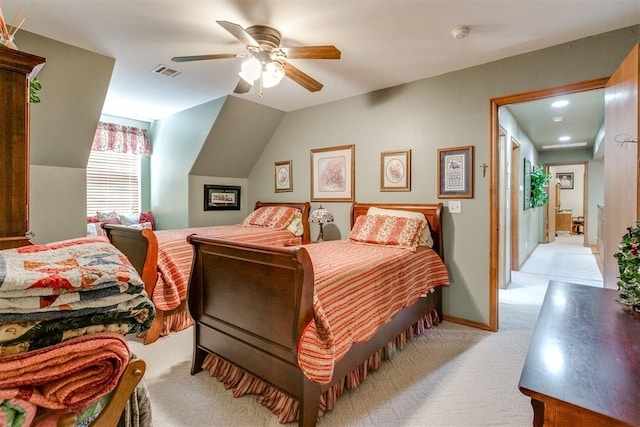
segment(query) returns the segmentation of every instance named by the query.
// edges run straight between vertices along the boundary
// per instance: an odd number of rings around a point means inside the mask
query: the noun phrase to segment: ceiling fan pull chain
[[[263,81],[262,72],[259,78],[259,98],[262,98],[263,94]]]

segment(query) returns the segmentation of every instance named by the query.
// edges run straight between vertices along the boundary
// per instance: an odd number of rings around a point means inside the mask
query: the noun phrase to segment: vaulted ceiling
[[[170,61],[173,56],[246,52],[245,47],[215,21],[226,20],[246,27],[256,24],[270,25],[282,32],[282,44],[288,47],[333,44],[342,52],[339,60],[291,59],[291,63],[323,84],[322,90],[312,93],[288,79],[259,96],[257,87],[239,97],[286,112],[398,85],[640,23],[640,2],[636,0],[458,0],[436,1],[396,0],[336,0],[322,1],[298,0],[98,1],[76,0],[45,1],[27,0],[2,0],[1,8],[9,24],[20,9],[25,21],[22,28],[39,35],[115,58],[116,62],[104,106],[106,114],[145,120],[154,120],[232,93],[239,79],[238,74],[242,60],[237,58],[180,63]],[[159,64],[174,69],[181,74],[174,78],[152,73]],[[468,25],[471,33],[464,39],[453,38],[452,31],[458,25]]]

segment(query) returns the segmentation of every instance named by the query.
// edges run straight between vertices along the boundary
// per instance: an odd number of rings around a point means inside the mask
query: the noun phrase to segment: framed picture
[[[311,150],[311,201],[348,201],[353,202],[355,193],[354,189],[355,185],[355,145],[346,145],[319,149],[315,149]]]
[[[274,172],[275,192],[289,192],[293,191],[292,161],[288,160],[290,161],[275,162],[274,167]]]
[[[463,146],[458,147],[438,149],[438,181],[439,185],[438,192],[438,198],[473,198],[473,146]]]
[[[204,211],[219,210],[240,210],[240,194],[241,186],[215,185],[208,185],[204,184]]]
[[[559,172],[561,173],[556,173],[556,179],[560,187],[560,189],[574,189],[574,173],[572,172]]]
[[[382,152],[380,160],[380,191],[411,191],[411,150],[404,151]]]
[[[532,193],[531,178],[532,166],[530,160],[524,158],[524,168],[523,173],[524,178],[523,199],[523,210],[528,210],[531,206],[531,197]]]

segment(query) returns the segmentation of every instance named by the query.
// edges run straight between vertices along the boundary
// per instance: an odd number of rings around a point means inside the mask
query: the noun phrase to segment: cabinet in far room
[[[29,108],[29,78],[46,62],[45,58],[0,46],[0,124],[0,250],[22,246],[30,243],[27,234],[29,230]]]
[[[572,229],[572,212],[556,212],[556,232],[566,232],[570,233]]]

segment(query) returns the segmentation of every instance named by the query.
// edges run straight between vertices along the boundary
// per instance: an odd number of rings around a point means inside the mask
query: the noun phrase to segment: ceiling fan
[[[241,94],[248,92],[256,80],[260,83],[260,96],[262,96],[262,88],[274,87],[285,76],[312,92],[320,91],[324,85],[288,62],[287,59],[340,59],[341,53],[335,46],[331,45],[292,47],[281,47],[281,33],[274,28],[263,25],[254,25],[245,29],[240,25],[226,21],[218,21],[216,22],[247,47],[247,52],[239,53],[229,53],[173,57],[172,62],[184,62],[204,60],[234,58],[250,58],[243,63],[239,74],[241,78],[233,92]]]

